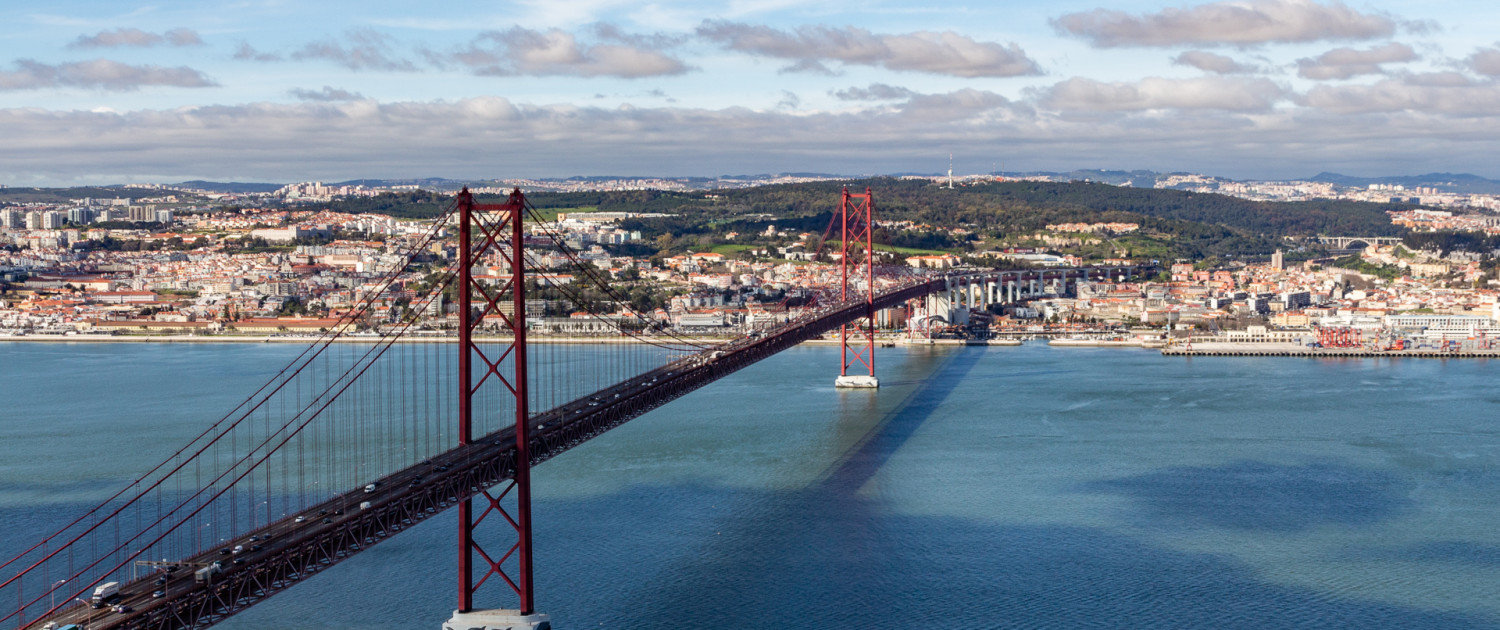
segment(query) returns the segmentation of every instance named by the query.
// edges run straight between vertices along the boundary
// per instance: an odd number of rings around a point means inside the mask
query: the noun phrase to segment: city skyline
[[[1324,170],[1367,176],[1450,171],[1500,176],[1487,162],[1500,146],[1493,130],[1500,107],[1500,50],[1491,34],[1500,14],[1479,3],[1443,3],[1416,9],[1390,2],[1350,4],[1296,0],[1188,4],[1065,2],[1043,8],[881,3],[855,12],[833,4],[775,2],[673,3],[457,3],[433,13],[334,2],[310,8],[281,2],[118,4],[78,2],[0,10],[11,29],[0,41],[0,126],[9,149],[0,160],[0,184],[69,185],[187,180],[290,181],[420,177],[507,178],[610,174],[676,177],[801,171],[858,174],[941,171],[951,152],[961,172],[1136,168],[1270,179],[1305,177]]]

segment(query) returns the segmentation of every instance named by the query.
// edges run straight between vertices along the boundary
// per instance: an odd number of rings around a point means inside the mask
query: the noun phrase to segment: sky
[[[208,180],[281,182],[430,177],[499,179],[596,175],[680,177],[795,172],[859,175],[946,171],[950,158],[959,174],[1100,168],[1198,172],[1241,179],[1299,178],[1325,171],[1364,176],[1459,172],[1500,177],[1500,5],[1475,1],[1341,3],[1319,0],[1242,0],[1200,3],[1056,0],[1045,3],[879,0],[856,3],[809,0],[562,0],[413,2],[256,0],[133,3],[119,0],[56,0],[0,5],[0,185],[51,186]]]

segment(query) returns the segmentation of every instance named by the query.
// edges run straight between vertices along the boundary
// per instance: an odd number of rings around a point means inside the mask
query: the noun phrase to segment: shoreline
[[[0,342],[35,343],[221,343],[248,344],[253,343],[310,344],[319,341],[319,337],[237,335],[196,336],[190,335],[99,335],[77,334],[73,335],[40,335],[0,336]],[[646,341],[631,337],[565,337],[540,335],[527,337],[529,343],[552,344],[595,344],[646,343]],[[733,341],[740,337],[651,337],[651,341],[669,345],[690,343],[717,344]],[[408,336],[395,339],[392,343],[458,343],[458,336]],[[347,335],[331,340],[335,343],[357,343],[372,344],[391,341],[388,337]],[[876,338],[876,345],[883,347],[906,344],[904,339]],[[511,337],[483,337],[474,338],[479,343],[504,343],[512,341]],[[810,339],[801,343],[819,345],[838,345],[838,339]]]
[[[251,343],[302,344],[310,345],[323,339],[316,337],[234,335],[195,336],[188,335],[32,335],[0,337],[0,342],[53,343]],[[357,343],[372,344],[390,341],[394,343],[458,343],[458,336],[410,336],[393,339],[379,336],[356,336],[346,335],[331,340],[335,343]],[[527,342],[536,343],[598,344],[625,343],[645,343],[632,338],[614,337],[555,337],[531,336]],[[729,341],[733,338],[713,338],[683,337],[684,341],[668,338],[651,338],[666,344],[681,343],[719,343]],[[476,342],[510,342],[512,337],[475,337]]]
[[[102,335],[76,334],[72,335],[42,335],[0,336],[0,342],[37,343],[229,343],[237,344],[268,343],[288,344],[293,343],[311,344],[321,339],[316,337],[237,335],[196,336],[190,335]],[[913,340],[903,337],[876,337],[876,347],[888,348],[898,346],[1021,346],[1024,342],[1014,339],[967,340],[958,339]],[[543,344],[593,344],[646,343],[646,341],[631,337],[582,337],[528,336],[528,342]],[[653,336],[650,340],[669,345],[687,343],[715,344],[733,341],[740,337],[683,337],[679,339]],[[457,336],[411,336],[395,339],[393,343],[457,343]],[[333,343],[359,343],[372,344],[387,341],[387,337],[346,335],[334,339]],[[823,345],[839,345],[839,339],[816,338],[804,341],[800,344]],[[511,341],[511,337],[477,337],[476,341],[484,343],[501,343]]]
[[[1446,359],[1469,358],[1487,359],[1492,358],[1500,359],[1500,349],[1447,351],[1433,350],[1412,350],[1388,351],[1357,349],[1308,349],[1296,350],[1243,348],[1225,349],[1191,350],[1175,348],[1162,350],[1162,356],[1199,357],[1275,357],[1318,358],[1427,358]]]
[[[1159,352],[1163,357],[1270,357],[1347,359],[1352,358],[1500,358],[1500,348],[1445,351],[1435,349],[1388,351],[1362,349],[1311,348],[1288,343],[1206,343],[1190,349],[1180,346],[1161,348]],[[310,337],[237,335],[209,336],[174,335],[78,335],[29,335],[0,337],[0,343],[66,343],[245,344],[311,344],[319,339]],[[970,340],[956,339],[914,340],[903,337],[876,338],[875,343],[879,348],[942,346],[1014,347],[1023,345],[1022,340],[1010,339]],[[1082,348],[1155,349],[1153,345],[1139,340],[1108,340],[1052,339],[1046,345],[1057,348]],[[603,345],[646,343],[635,338],[613,337],[573,337],[531,336],[527,341],[538,344]],[[682,341],[666,338],[651,338],[665,345],[726,343],[736,338],[685,337]],[[392,343],[405,344],[436,343],[457,343],[457,337],[438,336],[396,338]],[[360,336],[341,336],[332,343],[372,344],[387,341],[384,337]],[[839,339],[816,338],[804,341],[799,345],[839,345]],[[511,337],[481,337],[476,340],[482,343],[508,343]]]
[[[1363,347],[1347,348],[1333,348],[1311,347],[1292,342],[1254,342],[1244,343],[1222,342],[1200,342],[1188,346],[1180,344],[1161,349],[1162,356],[1274,357],[1323,358],[1500,358],[1500,348],[1493,349],[1477,348],[1445,350],[1434,348],[1395,350],[1383,350]]]

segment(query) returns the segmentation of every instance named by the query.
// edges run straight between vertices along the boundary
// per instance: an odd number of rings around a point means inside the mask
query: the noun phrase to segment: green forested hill
[[[1066,183],[1013,182],[971,188],[973,193],[989,198],[1000,204],[1018,203],[1037,208],[1070,208],[1094,211],[1121,211],[1162,218],[1222,225],[1269,237],[1328,235],[1396,236],[1405,233],[1403,229],[1391,224],[1386,210],[1410,208],[1406,206],[1332,200],[1318,200],[1302,202],[1258,202],[1222,195],[1160,189],[1123,188],[1100,184]]]
[[[878,179],[820,182],[705,192],[630,191],[573,193],[534,193],[528,198],[541,211],[574,208],[673,214],[671,218],[631,220],[625,225],[668,247],[677,238],[701,244],[727,232],[756,233],[772,222],[784,229],[821,233],[838,207],[840,192],[845,186],[858,193],[870,186],[874,193],[878,221],[906,220],[941,227],[965,227],[981,238],[997,242],[1032,233],[1054,223],[1115,221],[1141,224],[1141,233],[1112,240],[1111,246],[1156,256],[1189,258],[1259,256],[1287,246],[1283,238],[1321,235],[1400,236],[1406,231],[1391,224],[1385,211],[1406,206],[1326,200],[1289,203],[1256,202],[1222,195],[1123,187],[1094,183],[999,182],[949,189],[932,185],[929,180]],[[425,191],[336,202],[327,206],[334,210],[379,213],[406,217],[431,216],[445,206],[446,198]],[[889,244],[928,249],[965,249],[965,242],[942,234],[882,229],[878,236]]]
[[[57,204],[69,203],[72,199],[91,198],[107,199],[120,198],[136,199],[143,197],[151,197],[161,195],[157,191],[146,189],[128,189],[116,187],[36,188],[24,187],[0,187],[0,204],[44,203]]]
[[[1251,235],[1279,238],[1284,236],[1341,235],[1398,236],[1405,231],[1391,224],[1385,210],[1407,206],[1327,200],[1281,203],[1251,201],[1222,195],[1169,190],[1120,187],[1094,183],[1003,182],[947,190],[921,180],[876,179],[849,183],[857,192],[870,185],[882,216],[948,225],[967,224],[1014,229],[1036,229],[1059,221],[1124,219],[1125,214],[1227,226]],[[727,200],[747,207],[748,211],[795,215],[835,210],[842,184],[832,182],[756,188],[724,193]]]

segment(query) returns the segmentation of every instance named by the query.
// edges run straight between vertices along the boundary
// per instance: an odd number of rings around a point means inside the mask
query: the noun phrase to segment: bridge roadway
[[[371,493],[356,488],[229,542],[224,546],[183,560],[179,568],[122,584],[118,603],[129,608],[118,614],[108,606],[96,610],[78,602],[26,627],[40,629],[45,621],[80,624],[92,630],[169,630],[205,627],[236,613],[487,488],[511,479],[515,466],[514,427],[491,434],[380,479]],[[742,338],[674,362],[532,417],[532,465],[539,464],[615,427],[752,364],[866,315],[866,303],[857,301],[828,306],[752,338]],[[874,297],[874,309],[883,309],[947,289],[947,281],[940,276],[917,278]],[[195,569],[222,560],[224,570],[207,583],[195,582]],[[231,554],[234,546],[244,546],[244,553]]]
[[[515,467],[514,428],[507,428],[375,481],[377,488],[367,494],[359,487],[243,536],[218,548],[182,560],[180,568],[122,584],[117,604],[129,607],[122,613],[75,604],[26,627],[39,629],[45,621],[80,624],[92,630],[201,628],[223,619],[310,576],[489,487],[510,479]],[[743,338],[671,363],[532,417],[532,465],[554,457],[606,431],[765,358],[866,315],[864,302],[850,302],[824,308],[753,338]],[[919,280],[875,296],[875,308],[882,309],[946,288],[942,279]],[[223,561],[223,570],[207,583],[196,583],[193,571],[216,561]],[[244,546],[244,553],[229,553],[234,546]]]

